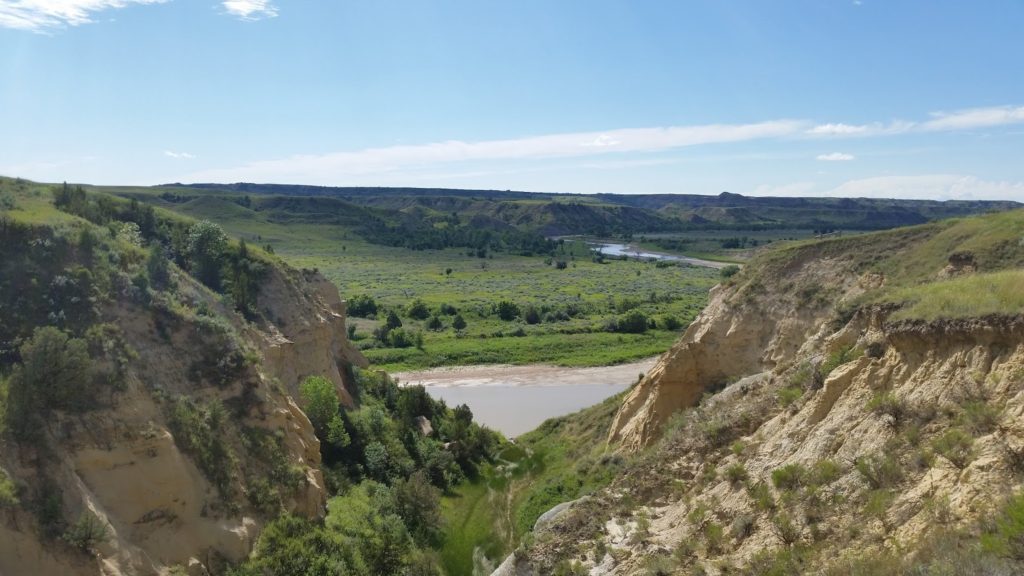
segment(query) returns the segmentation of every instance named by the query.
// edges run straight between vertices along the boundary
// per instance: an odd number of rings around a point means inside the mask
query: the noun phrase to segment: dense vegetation
[[[270,572],[276,575],[341,574],[363,575],[440,574],[440,559],[433,550],[443,545],[445,527],[441,515],[441,494],[450,493],[466,480],[480,478],[480,465],[488,465],[504,441],[498,435],[473,423],[469,407],[461,406],[452,409],[430,397],[422,387],[399,387],[384,372],[356,372],[359,407],[353,410],[342,409],[332,383],[320,377],[309,377],[301,388],[310,419],[321,442],[323,465],[332,494],[325,523],[316,523],[285,515],[271,523],[262,534],[251,559],[230,573],[238,576]]]

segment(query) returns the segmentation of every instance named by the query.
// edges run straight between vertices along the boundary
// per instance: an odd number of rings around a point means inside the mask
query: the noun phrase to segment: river
[[[619,257],[624,256],[647,260],[660,260],[686,263],[693,265],[720,269],[726,267],[729,263],[713,261],[658,252],[645,251],[629,244],[594,242],[587,242],[592,248],[607,256]]]
[[[640,374],[650,370],[657,361],[655,357],[632,363],[605,367],[571,368],[548,365],[528,365],[522,366],[492,365],[451,367],[393,374],[402,384],[423,385],[432,397],[444,400],[450,407],[465,403],[472,410],[475,420],[512,438],[535,428],[547,419],[572,413],[595,404],[624,390],[637,381]]]

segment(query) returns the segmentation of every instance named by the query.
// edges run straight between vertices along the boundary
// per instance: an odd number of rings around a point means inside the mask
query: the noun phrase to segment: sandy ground
[[[481,365],[434,368],[428,370],[392,374],[403,384],[422,385],[427,387],[522,386],[566,386],[586,384],[630,384],[637,380],[640,373],[645,373],[653,367],[658,357],[652,357],[637,362],[612,366],[583,368],[574,368],[540,364],[516,366],[508,365]]]

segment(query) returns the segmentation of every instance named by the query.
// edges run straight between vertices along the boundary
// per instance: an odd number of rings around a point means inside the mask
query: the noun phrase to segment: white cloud
[[[223,0],[222,5],[227,12],[232,15],[244,20],[257,20],[276,17],[278,13],[278,10],[271,0]]]
[[[1024,202],[1024,182],[986,180],[970,175],[944,174],[927,174],[923,175],[881,176],[851,180],[831,188],[823,188],[812,182],[799,182],[781,185],[760,185],[750,192],[752,196],[815,196],[861,198],[889,198],[943,200],[1009,200]]]
[[[854,155],[845,153],[837,152],[826,154],[817,155],[816,160],[821,161],[851,161],[855,159]]]
[[[840,123],[829,123],[814,126],[806,131],[807,134],[832,136],[839,135],[853,135],[866,133],[870,127],[866,125],[852,125]]]
[[[106,10],[123,8],[130,5],[160,4],[168,0],[0,0],[0,27],[42,32],[52,29],[85,24],[93,22],[92,14]]]
[[[168,150],[164,150],[163,154],[168,157],[178,159],[194,159],[195,157],[194,155],[187,152],[176,152]]]
[[[1013,124],[1024,123],[1024,106],[1003,106],[999,107],[977,108],[948,113],[932,113],[933,119],[925,122],[921,125],[921,129],[930,131],[949,130],[964,130]]]
[[[801,121],[779,120],[750,124],[687,126],[621,129],[601,132],[556,134],[515,139],[474,142],[449,141],[417,145],[404,145],[350,152],[297,156],[282,159],[253,162],[239,167],[202,171],[183,178],[192,181],[266,181],[316,183],[338,183],[352,176],[431,167],[441,163],[472,161],[541,159],[579,157],[621,152],[651,152],[704,144],[735,142],[782,137],[799,133],[806,125]]]

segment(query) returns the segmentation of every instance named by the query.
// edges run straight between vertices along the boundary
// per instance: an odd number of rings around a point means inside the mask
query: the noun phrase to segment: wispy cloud
[[[0,27],[19,29],[40,32],[46,32],[53,29],[76,26],[93,22],[93,14],[107,10],[123,8],[132,5],[160,4],[168,0],[0,0]]]
[[[192,154],[187,152],[178,152],[167,150],[163,151],[164,156],[176,159],[193,159],[196,157]]]
[[[1024,106],[1002,106],[998,107],[977,108],[948,113],[941,112],[932,114],[933,118],[921,124],[920,129],[933,131],[948,130],[965,130],[1015,124],[1024,123]]]
[[[271,0],[223,0],[222,5],[227,12],[232,15],[244,20],[257,20],[276,17],[278,14],[278,10]]]
[[[945,200],[1012,200],[1024,203],[1024,182],[986,180],[972,175],[946,174],[925,174],[921,175],[889,175],[854,179],[830,188],[811,182],[801,182],[779,185],[760,185],[750,192],[753,196],[816,196],[862,198],[891,198]]]
[[[837,152],[832,153],[817,155],[816,160],[821,161],[828,161],[832,162],[839,161],[851,161],[855,159],[854,155],[845,153]]]
[[[695,145],[747,141],[799,134],[807,124],[788,119],[749,124],[728,124],[622,129],[598,132],[556,134],[515,139],[473,142],[449,141],[417,145],[406,145],[318,155],[293,156],[285,159],[261,161],[234,168],[209,170],[189,175],[188,179],[195,181],[239,181],[243,180],[313,182],[326,183],[342,181],[349,176],[425,168],[450,162],[568,158],[623,152],[653,152]]]
[[[864,134],[869,130],[869,126],[865,125],[853,125],[841,123],[829,123],[814,126],[806,131],[807,134],[828,136],[843,135],[851,135]]]

